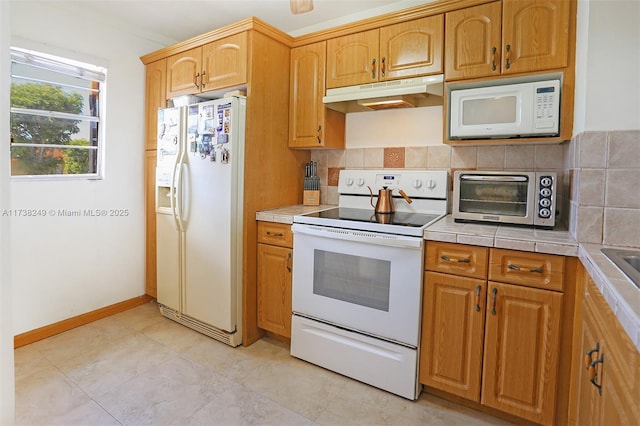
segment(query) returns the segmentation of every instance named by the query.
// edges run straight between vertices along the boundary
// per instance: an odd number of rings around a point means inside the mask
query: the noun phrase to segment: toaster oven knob
[[[540,195],[543,197],[550,197],[552,193],[551,189],[547,188],[542,188],[540,191]]]
[[[548,198],[542,198],[539,203],[541,207],[546,208],[550,207],[551,205],[551,200]]]
[[[551,177],[545,176],[543,177],[542,177],[540,181],[540,185],[543,187],[549,187],[552,185],[552,181]]]
[[[544,218],[548,218],[551,216],[551,212],[549,209],[545,208],[541,209],[540,208],[539,215],[540,217]]]

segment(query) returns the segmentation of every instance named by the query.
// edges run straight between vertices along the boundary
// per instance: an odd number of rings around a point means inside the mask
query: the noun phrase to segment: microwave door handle
[[[460,176],[460,180],[479,181],[490,181],[511,182],[525,182],[529,179],[524,176],[479,176],[467,175]]]

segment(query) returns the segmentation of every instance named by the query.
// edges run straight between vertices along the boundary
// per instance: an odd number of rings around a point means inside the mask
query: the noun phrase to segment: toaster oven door
[[[526,224],[533,224],[534,182],[535,177],[528,173],[516,174],[468,174],[460,173],[455,177],[453,218],[457,220],[484,221],[503,223]]]

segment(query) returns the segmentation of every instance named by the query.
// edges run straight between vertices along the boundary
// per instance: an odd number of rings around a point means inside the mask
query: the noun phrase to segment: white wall
[[[578,0],[578,24],[576,58],[576,88],[574,128],[573,135],[588,131],[615,130],[635,130],[640,128],[640,2],[636,0]]]
[[[10,195],[9,144],[5,142],[6,133],[0,144],[0,425],[14,425],[15,416],[13,330],[12,321],[12,296],[10,250],[10,217],[1,213],[9,209]],[[0,0],[0,112],[0,129],[9,129],[9,114],[5,113],[9,108],[10,69],[9,64],[9,3]]]
[[[15,335],[144,294],[144,200],[143,196],[144,68],[138,57],[161,47],[158,43],[132,35],[118,27],[118,23],[106,24],[94,16],[78,16],[69,8],[62,9],[54,2],[30,2],[16,1],[11,3],[11,34],[12,44],[108,67],[104,180],[30,181],[11,181],[11,209],[44,209],[48,211],[96,209],[129,209],[128,217],[61,217],[57,216],[13,218],[11,244]]]
[[[431,107],[408,108],[383,110],[367,112],[348,113],[346,117],[346,131],[345,135],[347,148],[386,147],[396,147],[438,145],[443,145],[442,106],[429,106]]]

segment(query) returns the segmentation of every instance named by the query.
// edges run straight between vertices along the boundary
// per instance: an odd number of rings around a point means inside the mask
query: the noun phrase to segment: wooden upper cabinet
[[[327,40],[327,66],[326,87],[330,88],[364,84],[378,81],[379,29],[367,31]]]
[[[503,0],[503,21],[502,30],[503,52],[503,73],[518,73],[566,67],[568,62],[570,9],[570,2],[566,0]]]
[[[183,95],[195,95],[204,92],[245,84],[247,80],[247,33],[243,32],[167,57],[167,98]]]
[[[500,74],[501,36],[501,1],[494,2],[446,13],[445,56],[445,78],[449,80],[470,78]]]
[[[380,28],[380,51],[379,80],[384,80],[410,77],[428,74],[443,73],[443,65],[442,61],[443,49],[444,18],[441,14],[429,17]]]
[[[570,2],[566,0],[503,0],[446,13],[445,60],[445,79],[450,80],[474,78],[532,72],[566,67],[568,62],[570,10]]]
[[[327,75],[326,82],[327,88],[333,88],[431,74],[443,73],[442,59],[444,28],[444,19],[442,15],[435,15],[430,17],[409,21],[332,39],[327,41]]]
[[[245,84],[247,80],[247,32],[242,32],[204,45],[202,53],[204,67],[202,72],[201,91],[205,91]]]
[[[506,284],[497,283],[489,281],[487,296],[482,389],[481,403],[485,405],[542,424],[549,425],[554,424],[556,389],[560,338],[561,330],[560,325],[563,295],[557,292]]]
[[[166,58],[158,61],[151,63],[146,66],[146,84],[145,113],[146,120],[145,129],[145,150],[155,150],[157,143],[157,133],[158,129],[157,116],[157,109],[166,107]]]
[[[166,92],[167,98],[172,98],[178,96],[195,94],[200,92],[200,73],[202,69],[202,47],[198,47],[193,49],[173,55],[167,58],[167,69]]]
[[[290,60],[290,93],[289,116],[289,146],[293,148],[344,148],[344,140],[345,118],[343,113],[331,110],[325,107],[322,100],[325,92],[326,43],[325,41],[292,49]]]

